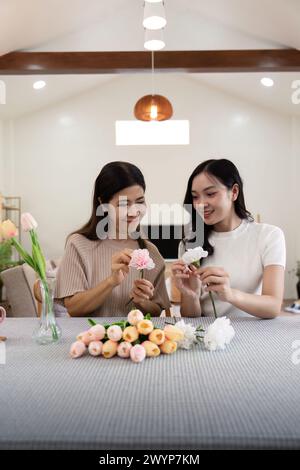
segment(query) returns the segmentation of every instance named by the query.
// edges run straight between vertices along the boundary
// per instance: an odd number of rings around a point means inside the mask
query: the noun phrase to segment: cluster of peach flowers
[[[92,320],[88,320],[92,326],[90,329],[79,334],[76,341],[71,345],[70,354],[72,358],[77,358],[84,355],[87,351],[91,356],[101,356],[107,359],[117,356],[124,358],[130,358],[133,362],[138,363],[142,362],[146,357],[156,357],[162,354],[171,354],[176,352],[178,344],[184,337],[183,331],[174,325],[169,324],[165,325],[163,329],[154,327],[150,314],[145,315],[139,310],[135,309],[128,313],[127,320],[107,325],[98,324]]]

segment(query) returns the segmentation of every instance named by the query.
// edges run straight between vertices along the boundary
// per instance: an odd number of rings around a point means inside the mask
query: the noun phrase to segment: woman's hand
[[[196,267],[192,265],[188,266],[181,260],[179,260],[173,263],[171,268],[173,277],[175,281],[176,288],[183,294],[195,298],[199,298],[201,291],[201,283],[200,276],[197,271]]]
[[[129,249],[126,249],[122,251],[115,253],[112,257],[111,275],[110,278],[114,287],[120,285],[124,280],[129,271],[129,263],[131,259],[131,255],[133,250]]]
[[[208,266],[202,268],[196,269],[200,277],[205,292],[216,292],[220,300],[225,301],[231,303],[233,297],[233,293],[230,284],[230,278],[228,273],[221,267]]]
[[[149,281],[145,279],[137,279],[134,281],[134,285],[132,289],[130,294],[134,303],[137,304],[142,304],[140,303],[146,300],[151,300],[154,294],[154,288],[153,284]]]

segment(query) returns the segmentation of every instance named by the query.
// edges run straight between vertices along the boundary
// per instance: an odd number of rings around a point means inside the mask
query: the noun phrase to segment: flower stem
[[[214,315],[217,320],[217,317],[218,319],[217,314],[214,301],[213,296],[211,291],[209,291],[209,295],[213,306]]]

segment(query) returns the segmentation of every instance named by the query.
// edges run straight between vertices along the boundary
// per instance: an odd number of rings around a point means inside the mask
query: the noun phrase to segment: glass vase
[[[42,301],[42,309],[38,327],[34,330],[33,335],[33,339],[39,344],[44,345],[57,342],[60,338],[62,333],[60,328],[56,321],[54,311],[54,296],[55,284],[56,278],[47,278],[44,280],[39,279],[39,284],[41,293]]]

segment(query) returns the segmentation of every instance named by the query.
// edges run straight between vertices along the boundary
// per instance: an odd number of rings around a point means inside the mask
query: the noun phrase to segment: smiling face
[[[124,189],[115,194],[109,203],[114,210],[114,215],[113,217],[115,225],[117,237],[121,236],[123,238],[136,230],[146,212],[146,205],[144,191],[142,187],[138,185],[134,185]]]
[[[201,216],[204,220],[205,224],[210,225],[214,225],[229,219],[235,214],[234,207],[234,201],[238,198],[239,188],[237,184],[233,185],[233,189],[229,189],[213,176],[204,172],[198,175],[193,179],[191,193],[192,191],[193,206],[195,209]]]

